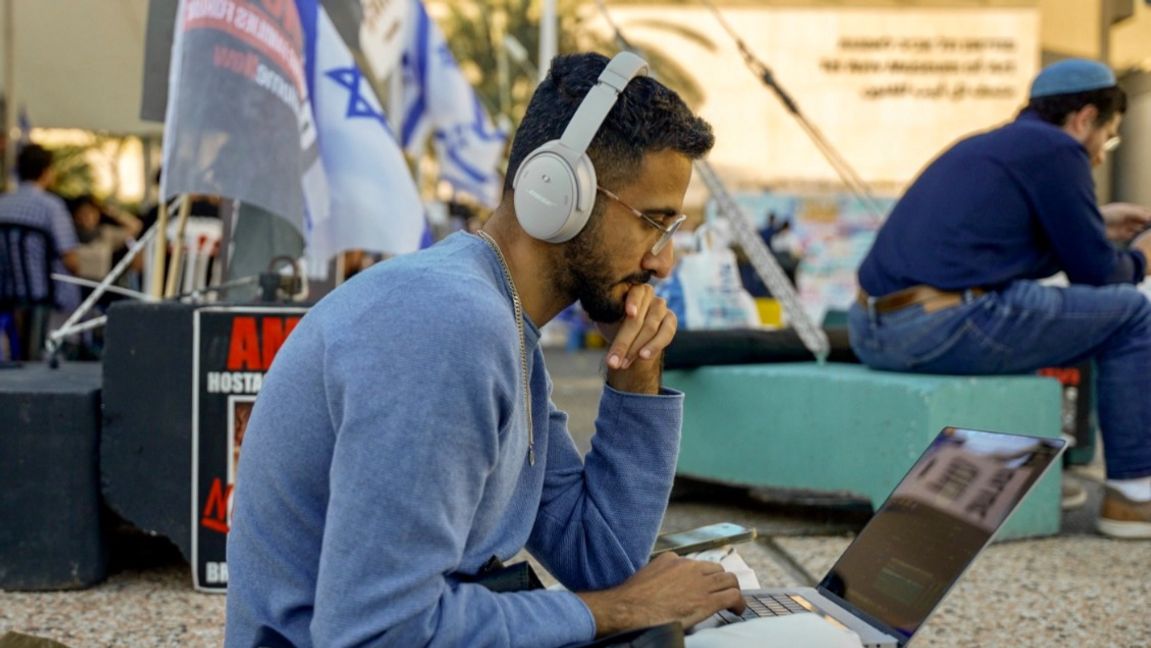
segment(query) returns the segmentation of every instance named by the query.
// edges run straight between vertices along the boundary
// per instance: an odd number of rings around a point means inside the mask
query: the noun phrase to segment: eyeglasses
[[[1105,141],[1102,148],[1104,152],[1111,152],[1118,148],[1121,143],[1121,139],[1120,136],[1114,136]]]
[[[656,220],[650,215],[635,208],[625,202],[612,192],[597,185],[598,191],[621,205],[643,220],[652,227],[662,232],[660,237],[652,247],[650,252],[654,256],[658,256],[671,240],[676,232],[687,218],[686,215],[669,210],[655,210],[664,218],[673,217],[674,219],[671,223],[665,226]]]

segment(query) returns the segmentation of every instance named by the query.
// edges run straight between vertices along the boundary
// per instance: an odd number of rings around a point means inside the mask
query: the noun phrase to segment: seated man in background
[[[1135,288],[1148,271],[1151,234],[1138,235],[1126,250],[1117,248],[1151,221],[1151,211],[1125,203],[1098,207],[1091,171],[1114,146],[1127,99],[1109,68],[1092,60],[1068,59],[1044,68],[1032,83],[1029,102],[1013,123],[960,141],[933,161],[912,184],[885,222],[858,273],[861,294],[848,315],[852,348],[864,363],[876,369],[943,374],[999,374],[1032,372],[1047,366],[1067,366],[1092,358],[1098,366],[1098,416],[1103,437],[1108,481],[1097,528],[1114,537],[1151,538],[1151,330],[1151,302]],[[1064,271],[1071,285],[1064,287],[1043,286],[1036,280]]]
[[[16,308],[13,312],[22,346],[21,360],[38,359],[44,345],[50,316],[54,306],[67,311],[79,304],[78,291],[75,286],[61,282],[53,283],[51,273],[77,273],[79,262],[76,252],[77,238],[72,219],[63,200],[47,190],[55,181],[52,152],[36,144],[26,144],[17,156],[17,172],[20,183],[16,192],[0,196],[0,230],[9,242],[11,254],[22,256],[28,270],[26,290],[22,280],[9,285],[14,291],[16,300],[29,305]],[[17,237],[7,232],[8,225],[31,227],[45,233],[45,240],[29,239],[23,243],[24,250],[15,250]],[[25,275],[11,267],[0,267],[5,280],[24,279]],[[7,263],[16,263],[15,258],[6,258]]]
[[[455,233],[434,247],[372,266],[328,295],[305,316],[280,350],[262,387],[245,435],[228,548],[227,646],[563,646],[631,629],[677,622],[689,626],[724,608],[744,609],[736,578],[719,565],[667,555],[648,561],[670,494],[678,451],[683,395],[661,387],[661,358],[676,329],[676,319],[647,281],[668,275],[674,262],[670,238],[683,221],[682,204],[694,161],[713,146],[712,130],[666,87],[640,73],[635,56],[622,54],[612,60],[591,54],[557,57],[531,100],[512,145],[502,203],[479,233]],[[539,344],[540,327],[578,299],[607,337],[606,378],[591,452],[581,458],[567,430],[567,416],[550,402],[551,384]],[[489,577],[525,547],[571,592],[495,586]]]

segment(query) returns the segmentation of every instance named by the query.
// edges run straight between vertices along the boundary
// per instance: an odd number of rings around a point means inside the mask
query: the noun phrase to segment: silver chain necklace
[[[528,365],[525,339],[523,310],[521,301],[510,271],[510,267],[498,244],[486,231],[481,230],[476,233],[495,253],[499,261],[512,296],[513,308],[518,334],[521,365],[521,376],[528,431],[528,464],[534,466],[535,460],[531,394],[528,379]]]

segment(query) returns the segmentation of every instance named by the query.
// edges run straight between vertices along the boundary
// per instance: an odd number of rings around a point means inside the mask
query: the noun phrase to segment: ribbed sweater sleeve
[[[566,415],[553,409],[549,420],[551,440],[549,445],[548,468],[539,512],[528,548],[560,581],[573,590],[597,590],[617,585],[646,563],[661,524],[672,485],[680,437],[683,395],[668,389],[657,395],[626,394],[604,385],[592,448],[582,463],[566,431]]]

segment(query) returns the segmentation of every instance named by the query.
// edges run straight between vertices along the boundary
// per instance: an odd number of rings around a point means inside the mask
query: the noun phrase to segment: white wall
[[[1114,199],[1151,206],[1151,73],[1143,72],[1128,78],[1124,84],[1129,92],[1128,110],[1121,128],[1122,145],[1116,151]]]
[[[808,8],[728,7],[721,10],[752,51],[765,62],[807,115],[866,181],[892,192],[904,188],[925,164],[956,138],[1009,121],[1025,102],[1026,90],[1039,64],[1039,15],[1029,8]],[[738,50],[711,13],[702,7],[680,6],[621,6],[611,12],[626,34],[644,42],[655,43],[691,72],[707,94],[700,113],[714,125],[718,143],[709,158],[734,187],[789,184],[839,184],[838,176],[775,96],[743,65]],[[702,33],[716,45],[714,52],[671,32],[643,24],[654,17]]]

